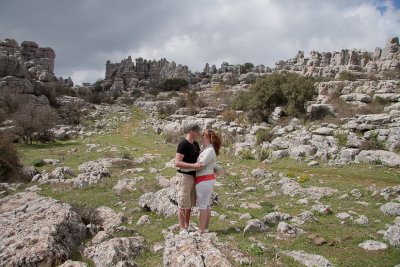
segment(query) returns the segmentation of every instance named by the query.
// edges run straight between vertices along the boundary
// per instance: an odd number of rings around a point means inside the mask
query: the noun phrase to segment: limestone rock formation
[[[39,196],[35,193],[30,192],[28,193],[18,193],[0,200],[0,241],[0,266],[53,266],[61,263],[68,259],[74,248],[82,241],[85,236],[86,229],[79,216],[74,212],[69,204],[65,204],[53,199]]]
[[[167,233],[165,237],[165,245],[163,259],[163,266],[167,267],[180,266],[206,267],[211,266],[227,267],[232,265],[221,251],[217,247],[215,243],[217,240],[215,234],[204,234],[201,236],[193,236],[189,235],[183,236],[176,235],[172,233]]]

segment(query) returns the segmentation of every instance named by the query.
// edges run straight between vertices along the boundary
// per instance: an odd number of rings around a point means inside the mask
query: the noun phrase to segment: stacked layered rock
[[[32,80],[37,80],[45,82],[56,81],[54,74],[54,67],[55,53],[53,49],[49,47],[40,47],[37,43],[30,41],[23,41],[20,47],[14,39],[5,39],[4,41],[0,41],[0,77],[11,76]]]
[[[105,79],[103,83],[111,85],[110,90],[116,94],[120,94],[124,91],[134,88],[137,88],[143,85],[147,85],[151,82],[154,83],[158,83],[168,79],[176,78],[183,79],[191,83],[195,78],[186,65],[177,64],[173,61],[169,62],[164,58],[160,60],[145,60],[142,58],[137,58],[134,63],[130,55],[128,58],[123,60],[119,63],[112,63],[108,60],[106,63]]]
[[[276,63],[275,71],[288,71],[295,72],[301,75],[310,76],[319,76],[333,78],[343,71],[348,71],[353,73],[358,77],[362,78],[372,74],[378,74],[387,71],[400,70],[400,47],[398,37],[394,37],[389,39],[386,45],[383,49],[377,47],[374,52],[370,52],[360,49],[344,49],[340,51],[330,52],[325,52],[311,51],[308,58],[304,56],[304,51],[299,51],[294,58],[284,61],[280,61]]]

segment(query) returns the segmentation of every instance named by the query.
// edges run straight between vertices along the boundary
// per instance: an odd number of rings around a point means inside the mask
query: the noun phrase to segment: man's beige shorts
[[[178,207],[182,209],[190,209],[190,208],[195,206],[196,204],[195,182],[194,177],[191,175],[184,174],[182,173],[177,173],[178,185],[177,184],[178,202]]]

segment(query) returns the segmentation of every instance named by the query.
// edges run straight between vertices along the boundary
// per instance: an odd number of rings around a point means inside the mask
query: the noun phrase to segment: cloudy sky
[[[201,0],[197,1],[183,0],[68,0],[0,0],[0,39],[11,38],[15,39],[20,43],[25,40],[35,41],[42,47],[52,47],[56,51],[55,74],[66,78],[70,75],[75,83],[91,82],[104,77],[105,63],[108,58],[112,62],[119,62],[130,55],[134,58],[157,59],[164,57],[168,60],[187,65],[193,71],[201,71],[206,62],[219,66],[224,60],[234,65],[249,62],[271,66],[279,60],[293,57],[299,50],[303,50],[307,56],[311,50],[326,51],[335,51],[345,48],[363,48],[372,51],[376,46],[383,47],[390,36],[400,36],[400,0]]]

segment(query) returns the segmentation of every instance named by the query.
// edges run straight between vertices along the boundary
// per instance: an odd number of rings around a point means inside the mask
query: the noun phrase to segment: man
[[[175,159],[175,165],[177,169],[178,186],[177,190],[178,196],[178,215],[180,227],[181,229],[180,234],[187,234],[190,221],[191,209],[196,205],[195,182],[196,171],[205,165],[196,162],[200,151],[200,145],[195,141],[200,135],[200,127],[196,123],[185,127],[186,138],[179,143]]]

